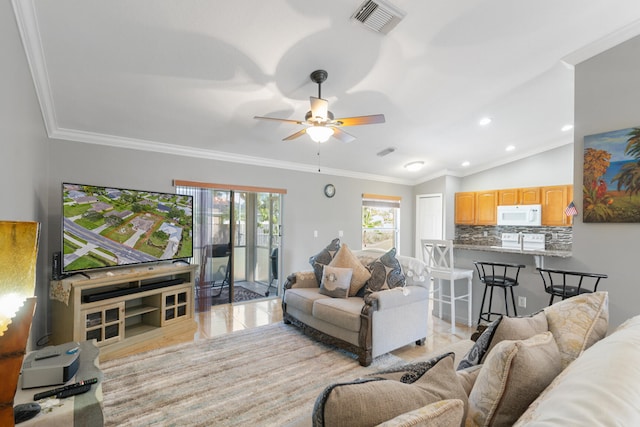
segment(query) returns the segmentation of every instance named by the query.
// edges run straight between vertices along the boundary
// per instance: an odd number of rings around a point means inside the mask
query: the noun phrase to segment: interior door
[[[443,239],[443,199],[442,194],[426,194],[417,196],[416,205],[416,233],[415,256],[422,260],[422,251],[420,243],[420,239]]]

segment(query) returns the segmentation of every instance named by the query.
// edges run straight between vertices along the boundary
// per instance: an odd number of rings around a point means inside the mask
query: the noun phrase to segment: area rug
[[[234,285],[234,295],[233,302],[241,302],[253,300],[260,298],[265,298],[265,295],[256,292],[243,287],[239,285]],[[224,304],[229,302],[229,287],[224,287],[221,292],[219,296],[211,298],[212,305],[219,304]],[[213,293],[215,295],[220,289],[215,289]]]
[[[375,359],[370,367],[359,366],[356,356],[317,342],[304,335],[294,326],[277,323],[183,345],[173,346],[102,363],[105,426],[284,426],[294,421],[310,420],[315,400],[323,389],[334,382],[349,381],[404,362],[399,357],[388,354]]]

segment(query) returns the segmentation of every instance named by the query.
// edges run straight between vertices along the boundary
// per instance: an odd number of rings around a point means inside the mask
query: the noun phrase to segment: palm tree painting
[[[601,223],[608,222],[623,223],[640,222],[640,126],[636,127],[587,136],[584,137],[583,211],[583,222]]]

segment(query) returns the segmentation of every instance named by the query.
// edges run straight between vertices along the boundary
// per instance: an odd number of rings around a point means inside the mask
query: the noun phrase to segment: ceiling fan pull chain
[[[318,149],[317,153],[318,159],[318,172],[321,172],[320,161],[320,144],[318,141]]]

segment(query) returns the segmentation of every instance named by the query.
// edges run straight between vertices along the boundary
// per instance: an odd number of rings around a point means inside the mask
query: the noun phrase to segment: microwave
[[[541,226],[541,205],[535,205],[515,205],[497,206],[497,225],[524,226]]]

